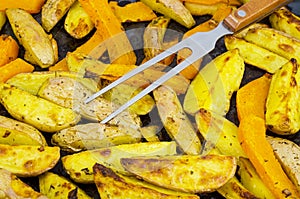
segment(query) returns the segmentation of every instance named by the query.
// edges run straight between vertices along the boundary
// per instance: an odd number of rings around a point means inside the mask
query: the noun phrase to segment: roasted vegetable
[[[68,198],[87,199],[91,199],[91,197],[85,193],[82,189],[77,186],[70,181],[63,177],[51,172],[45,172],[45,173],[39,176],[39,188],[41,193],[42,193],[50,199],[61,198]]]
[[[247,157],[240,145],[238,138],[237,139],[238,128],[235,124],[228,120],[224,117],[211,111],[202,108],[196,113],[195,117],[196,123],[201,135],[205,138],[205,143],[214,147],[214,146],[224,155],[229,155],[237,157]],[[212,148],[206,147],[203,153],[209,153]]]
[[[291,60],[280,68],[272,77],[269,91],[266,103],[266,114],[265,118],[268,129],[275,133],[280,134],[286,135],[291,134],[295,134],[300,128],[300,106],[299,102],[300,98],[299,93],[300,74],[299,69],[299,65],[295,59],[291,59]]]
[[[136,175],[142,179],[153,184],[174,190],[192,193],[210,192],[215,190],[223,185],[233,177],[236,170],[236,160],[233,156],[211,155],[202,156],[196,155],[184,155],[178,156],[165,156],[159,157],[155,156],[147,157],[143,157],[121,158],[121,163],[125,170]]]
[[[0,83],[4,83],[5,82],[16,75],[22,73],[28,73],[33,71],[34,70],[34,66],[33,66],[22,59],[20,58],[18,58],[1,67],[0,68],[0,72],[1,74],[0,79]]]
[[[260,198],[271,199],[275,199],[275,198],[272,193],[269,189],[264,183],[259,176],[252,164],[248,159],[244,158],[240,158],[239,161],[238,166],[239,164],[238,174],[243,185],[257,197]]]
[[[53,48],[52,43],[49,37],[39,23],[27,12],[21,9],[15,9],[11,8],[6,10],[6,14],[8,18],[14,33],[25,50],[29,52],[39,66],[43,68],[47,68],[55,63],[55,53]]]
[[[264,183],[271,191],[275,198],[287,198],[296,199],[300,198],[300,193],[284,172],[280,164],[274,155],[272,147],[266,138],[266,132],[265,123],[264,119],[258,117],[253,115],[249,115],[248,117],[243,118],[240,122],[238,133],[238,137],[241,143],[243,149],[256,170],[258,174]]]
[[[0,32],[2,28],[6,22],[6,16],[5,11],[0,11]]]
[[[33,14],[35,13],[39,13],[41,9],[45,2],[45,0],[23,0],[21,1],[11,0],[0,1],[0,11],[5,11],[6,9],[15,8],[19,8],[24,10],[28,12]]]
[[[3,34],[1,35],[0,36],[0,47],[1,45],[0,52],[0,67],[14,60],[18,57],[19,52],[19,48],[18,44],[14,39],[14,38],[8,35],[4,34]]]
[[[45,4],[43,5],[42,10],[42,14],[41,19],[43,28],[48,32],[58,23],[67,12],[75,1],[76,0],[47,0]]]
[[[2,152],[0,156],[1,161],[0,162],[0,167],[9,171],[18,176],[23,177],[28,177],[40,175],[40,174],[45,172],[54,167],[60,158],[60,151],[59,147],[37,146],[31,146],[25,145],[13,146],[0,144],[0,149]]]
[[[182,192],[174,191],[162,188],[134,178],[121,175],[106,167],[100,164],[95,164],[93,168],[94,174],[94,180],[101,198],[103,199],[114,198],[125,198],[130,199],[143,198],[152,199],[150,198],[180,199],[198,199],[199,196]]]
[[[228,51],[220,55],[213,60],[205,66],[204,66],[193,80],[190,85],[184,99],[184,109],[187,113],[191,114],[195,114],[201,107],[212,111],[217,113],[221,115],[225,115],[228,111],[230,106],[230,100],[232,95],[234,91],[238,90],[243,76],[245,67],[244,62],[237,49],[233,49],[235,50]]]
[[[123,144],[128,144],[133,143],[140,142],[142,137],[140,130],[129,127],[119,126],[114,126],[116,125],[111,126],[103,124],[95,123],[88,123],[86,124],[76,125],[76,126],[65,129],[62,130],[53,135],[51,140],[52,144],[57,145],[63,150],[75,152],[88,149],[94,149],[106,147]]]
[[[278,30],[285,32],[294,37],[300,39],[300,17],[294,14],[285,7],[282,7],[270,15],[269,20],[271,24],[272,27]]]
[[[39,145],[43,146],[47,145],[46,141],[44,137],[41,132],[40,132],[35,128],[25,123],[9,118],[2,116],[0,116],[0,143],[2,144],[17,145]]]
[[[21,181],[18,177],[7,170],[1,168],[0,171],[0,197],[3,198],[23,198],[42,199],[48,199],[48,198],[40,193],[36,192],[33,188]]]
[[[99,163],[104,165],[123,174],[129,175],[129,173],[125,171],[120,162],[121,158],[129,157],[144,156],[155,156],[176,155],[176,142],[141,142],[143,143],[127,144],[121,145],[105,148],[80,152],[75,154],[69,155],[62,157],[62,162],[63,166],[72,179],[76,182],[87,184],[88,183],[93,183],[93,170],[92,168],[95,163]]]
[[[195,155],[200,154],[201,147],[201,143],[196,131],[193,125],[190,121],[187,115],[186,115],[176,94],[172,89],[164,86],[160,86],[162,87],[157,88],[153,93],[156,104],[160,118],[168,134],[171,138],[175,140],[181,149],[185,154]]]
[[[268,136],[267,139],[271,145],[276,156],[283,168],[286,173],[293,183],[294,183],[300,193],[300,166],[299,162],[300,156],[300,147],[295,143],[289,140],[283,138],[275,137]]]
[[[181,1],[177,0],[173,0],[169,1],[165,0],[157,0],[159,1],[153,0],[140,0],[152,9],[176,21],[182,25],[188,28],[190,28],[195,25],[195,20],[194,20],[192,15],[191,14],[185,7]]]
[[[79,1],[76,1],[71,7],[67,14],[64,24],[64,27],[67,32],[73,37],[77,39],[80,39],[88,35],[94,28],[94,24],[90,17],[85,11],[82,7]]]
[[[246,63],[257,67],[270,73],[274,73],[283,65],[289,61],[285,58],[279,55],[259,46],[252,43],[248,42],[243,39],[230,35],[229,35],[225,37],[225,44],[227,49],[230,50],[237,48],[238,49],[241,56],[242,56]]]
[[[151,9],[146,5],[142,2],[133,2],[124,6],[119,6],[118,3],[119,2],[111,1],[110,0],[109,4],[113,12],[122,23],[127,22],[135,22],[150,21],[157,17],[153,10]]]
[[[25,91],[23,91],[7,84],[0,84],[0,101],[6,109],[10,114],[10,115],[18,120],[22,121],[31,125],[42,131],[49,132],[54,132],[74,125],[80,120],[80,116],[70,109],[63,107],[46,100],[33,95]],[[19,97],[22,96],[22,98]]]

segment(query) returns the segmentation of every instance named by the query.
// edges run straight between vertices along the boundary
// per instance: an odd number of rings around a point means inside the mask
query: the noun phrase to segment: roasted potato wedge
[[[55,53],[53,48],[52,43],[49,37],[39,23],[27,12],[21,9],[16,9],[12,8],[6,10],[6,14],[11,25],[13,32],[25,49],[27,51],[31,54],[33,58],[38,65],[43,68],[47,68],[55,63]]]
[[[47,0],[45,4],[43,5],[42,10],[42,15],[41,19],[43,28],[48,32],[57,24],[68,11],[72,5],[75,1],[76,0]]]
[[[29,93],[7,84],[0,84],[0,101],[9,113],[13,117],[20,121],[27,123],[42,131],[49,132],[55,132],[74,125],[79,122],[80,116],[70,109],[62,107],[47,100],[40,98]],[[22,96],[22,98],[19,97]]]
[[[65,129],[62,130],[53,135],[51,140],[52,144],[59,146],[63,150],[65,150],[73,152],[77,152],[83,150],[89,149],[94,149],[106,147],[123,144],[128,144],[133,143],[140,142],[142,137],[141,132],[137,129],[129,128],[131,127],[117,126],[113,125],[113,126],[103,124],[95,123],[88,123],[86,124],[76,125],[76,126]]]
[[[268,129],[275,133],[285,135],[291,134],[295,134],[300,128],[300,111],[299,113],[300,106],[299,102],[300,98],[299,93],[300,76],[299,65],[295,59],[291,59],[291,60],[280,68],[272,77],[268,95],[266,103],[266,113],[265,118]]]
[[[67,14],[64,24],[64,27],[66,31],[67,32],[73,37],[77,39],[80,39],[86,36],[93,30],[95,26],[93,22],[90,18],[90,17],[86,12],[81,5],[79,1],[76,1],[70,8],[70,9]]]
[[[21,181],[18,177],[7,170],[1,168],[0,171],[0,198],[5,198],[3,199],[10,198],[23,198],[42,199],[48,199],[47,197],[40,193],[35,191],[33,188]]]
[[[32,126],[22,122],[20,122],[16,120],[2,116],[0,116],[0,143],[2,144],[17,145],[39,145],[43,146],[47,145],[46,141],[42,133]]]
[[[291,180],[295,185],[300,192],[300,166],[299,162],[300,156],[300,147],[295,143],[286,139],[277,137],[267,136],[267,139],[271,145],[275,154],[277,158],[280,162],[283,168]]]
[[[6,16],[5,11],[0,11],[0,31],[4,25],[6,21]]]
[[[114,198],[123,198],[132,199],[141,198],[154,199],[158,198],[173,199],[198,199],[199,196],[182,192],[174,191],[162,188],[134,178],[122,175],[115,172],[111,169],[104,166],[100,164],[96,164],[93,166],[94,176],[94,180],[101,198],[103,199]]]
[[[233,177],[237,167],[236,160],[233,156],[211,155],[202,156],[196,155],[184,155],[178,156],[169,156],[159,157],[155,156],[149,157],[141,157],[121,158],[121,164],[125,169],[127,171],[150,183],[167,188],[178,191],[193,193],[210,192],[215,190],[223,185]]]
[[[185,96],[183,105],[186,112],[190,114],[195,114],[201,107],[212,111],[217,113],[221,115],[225,115],[228,111],[230,106],[230,100],[233,92],[237,91],[240,86],[243,76],[245,68],[244,61],[240,55],[238,49],[233,49],[222,54],[217,57],[205,66],[204,66],[193,80],[190,85]]]
[[[89,199],[93,198],[88,195],[80,188],[70,181],[63,177],[51,172],[45,172],[45,173],[39,176],[39,188],[41,193],[42,193],[50,199],[61,198],[70,198],[85,199]]]
[[[13,146],[0,144],[0,149],[2,152],[0,155],[0,167],[9,171],[18,176],[23,177],[27,177],[36,176],[47,171],[55,166],[60,158],[60,151],[59,147],[37,146],[21,145],[17,146]]]
[[[156,104],[160,118],[169,136],[176,141],[178,145],[184,153],[192,155],[200,154],[201,147],[201,143],[196,131],[193,125],[184,111],[178,98],[175,92],[170,88],[163,86],[159,87],[153,93]]]
[[[181,1],[177,0],[165,1],[167,0],[157,0],[159,1],[153,0],[140,0],[147,5],[152,9],[176,21],[182,25],[188,28],[191,28],[194,24],[195,26],[195,20],[194,20],[192,15],[191,14],[185,7]]]
[[[87,151],[80,152],[75,154],[69,155],[62,157],[62,162],[63,166],[72,179],[76,182],[87,184],[93,183],[93,170],[92,168],[95,163],[99,163],[104,165],[123,174],[129,175],[129,173],[125,171],[120,162],[120,158],[126,157],[145,156],[159,156],[172,155],[176,154],[176,142],[141,142],[143,143],[126,144],[99,149]]]

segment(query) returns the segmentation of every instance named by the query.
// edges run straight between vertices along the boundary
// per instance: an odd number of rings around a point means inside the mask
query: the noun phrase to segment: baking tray
[[[74,50],[88,40],[94,32],[93,31],[83,39],[75,39],[68,35],[64,29],[64,17],[51,31],[51,33],[58,43],[59,51],[59,59],[64,58],[68,52]],[[134,49],[137,56],[137,65],[143,60],[144,56],[141,47],[143,40],[143,32],[148,23],[149,22],[141,22],[137,23],[124,23],[123,26],[127,31],[127,35]],[[266,72],[250,65],[246,65],[244,76],[242,80],[241,86],[263,75]],[[210,52],[206,57],[205,55],[202,65],[203,65],[212,59],[226,51],[223,38],[220,38],[217,43],[214,50]],[[230,109],[226,116],[231,121],[238,125],[239,122],[237,117],[235,97],[235,92],[231,99],[231,104]],[[83,184],[76,184],[91,196],[96,199],[100,198],[100,197],[94,184],[85,185]],[[186,28],[173,21],[171,21],[168,28],[177,32],[181,35],[188,30]],[[39,191],[38,181],[38,177],[33,177],[29,178],[22,178],[20,179],[32,187],[37,191]],[[51,171],[65,177],[70,178],[63,168],[60,160],[58,163]],[[300,16],[300,1],[297,0],[289,4],[288,7],[291,11]],[[199,195],[203,199],[220,199],[225,198],[216,192]],[[3,28],[0,32],[0,34],[7,34],[12,36],[17,40],[12,31],[10,24],[7,21]],[[300,132],[296,133],[296,134],[284,137],[300,145]],[[209,19],[212,16],[203,16],[199,17],[195,17],[196,23],[199,24]],[[4,108],[0,103],[0,115],[10,117],[9,113]],[[142,117],[142,123],[150,123],[151,118],[147,115]],[[49,145],[50,145],[51,134],[47,133],[43,133]],[[124,5],[135,0],[119,0],[118,3]],[[41,14],[35,14],[34,17],[37,21],[41,23]],[[20,52],[19,57],[23,58],[24,52],[24,48],[20,45]],[[163,128],[161,132],[163,138],[168,139],[168,136],[164,136],[165,132]],[[46,70],[36,66],[35,71]],[[61,151],[61,156],[64,156],[68,154],[67,152]],[[267,17],[263,22],[268,23]],[[266,133],[271,134],[271,131]],[[174,63],[170,66],[174,65]]]

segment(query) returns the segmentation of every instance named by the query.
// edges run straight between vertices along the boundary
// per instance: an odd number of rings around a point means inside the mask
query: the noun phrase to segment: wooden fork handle
[[[227,17],[224,21],[225,25],[231,30],[235,32],[238,31],[247,26],[262,19],[270,14],[277,9],[287,4],[293,0],[250,0],[250,1],[240,7]]]

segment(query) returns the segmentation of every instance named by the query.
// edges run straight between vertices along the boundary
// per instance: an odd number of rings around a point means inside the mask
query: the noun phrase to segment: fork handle
[[[247,26],[262,19],[270,14],[277,9],[287,4],[293,0],[250,0],[250,1],[240,7],[227,17],[224,20],[225,25],[232,31],[234,32],[238,31]]]

